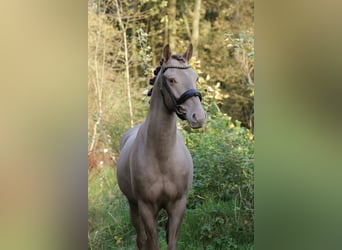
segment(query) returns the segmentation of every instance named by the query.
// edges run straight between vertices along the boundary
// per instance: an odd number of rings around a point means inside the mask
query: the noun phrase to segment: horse
[[[158,250],[157,217],[161,209],[166,210],[168,217],[166,228],[166,239],[168,246],[168,250],[176,250],[180,226],[182,222],[186,207],[187,194],[192,185],[193,173],[193,165],[192,158],[188,149],[185,145],[183,138],[177,127],[177,116],[183,120],[187,120],[191,128],[201,128],[206,121],[206,113],[201,104],[201,95],[196,88],[198,76],[189,65],[193,49],[191,43],[184,54],[172,54],[169,45],[164,46],[161,65],[157,70],[150,101],[150,107],[145,121],[141,124],[134,127],[124,134],[120,144],[121,151],[117,167],[117,177],[119,188],[126,197],[129,204],[131,221],[137,233],[136,243],[139,250]]]

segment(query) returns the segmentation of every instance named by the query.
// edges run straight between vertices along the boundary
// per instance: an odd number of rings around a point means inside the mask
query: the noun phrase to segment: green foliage
[[[227,32],[225,33],[226,39],[225,39],[227,47],[232,59],[228,61],[228,65],[230,73],[228,79],[230,84],[224,84],[224,90],[229,93],[229,98],[227,98],[226,102],[222,104],[222,110],[241,122],[246,127],[253,129],[253,125],[251,123],[253,118],[254,108],[254,32],[250,29],[248,29],[239,31],[239,33]]]
[[[129,243],[132,239],[135,233],[134,230],[130,224],[128,209],[128,205],[122,196],[120,191],[117,186],[114,168],[103,167],[89,174],[88,195],[88,249],[134,249],[133,245]]]
[[[137,36],[138,44],[139,49],[138,54],[136,59],[140,62],[140,66],[144,73],[144,77],[148,76],[149,70],[151,70],[152,66],[151,65],[152,60],[151,47],[148,43],[147,38],[148,40],[148,34],[141,28],[140,27],[137,31]]]
[[[214,249],[212,250],[221,249],[251,249],[253,246],[253,241],[250,239],[238,239],[234,233],[234,219],[234,208],[229,203],[221,201],[208,200],[203,205],[199,206],[195,209],[188,209],[183,223],[180,235],[179,244],[180,249]],[[188,242],[191,242],[190,247],[186,247]]]
[[[239,38],[239,34],[247,31],[253,30],[253,20],[254,2],[247,0],[236,1],[232,0],[222,1],[209,1],[203,2],[203,8],[205,12],[201,21],[201,36],[199,44],[199,58],[201,59],[202,69],[210,86],[214,86],[219,83],[220,84],[223,96],[222,100],[218,105],[221,110],[231,116],[233,121],[237,120],[241,121],[242,125],[246,127],[250,127],[250,120],[253,113],[253,99],[251,95],[253,92],[246,83],[248,78],[242,69],[244,64],[240,61],[235,50],[226,46],[233,43],[226,40],[227,36],[225,34],[229,31],[234,38]],[[249,35],[253,38],[253,32]],[[254,79],[252,73],[250,78]]]
[[[252,31],[248,30],[244,30],[239,33],[238,37],[235,37],[233,33],[231,32],[226,32],[226,41],[233,43],[230,45],[234,46],[235,51],[241,55],[242,55],[244,50],[246,51],[246,55],[247,55],[251,63],[253,63],[254,59],[254,36]]]
[[[192,155],[194,164],[194,178],[193,187],[188,198],[188,205],[189,213],[194,216],[198,216],[197,223],[202,226],[197,228],[200,241],[205,245],[208,244],[217,248],[222,243],[221,247],[229,243],[234,250],[233,245],[247,244],[253,244],[253,225],[254,221],[253,200],[254,191],[253,184],[253,176],[254,172],[253,168],[254,152],[252,134],[237,122],[237,126],[232,123],[230,118],[218,112],[208,117],[207,126],[200,131],[192,131],[183,133],[187,145]],[[224,214],[223,217],[216,217],[211,214],[214,211],[220,211],[219,214]],[[210,229],[212,233],[212,240],[207,232]]]

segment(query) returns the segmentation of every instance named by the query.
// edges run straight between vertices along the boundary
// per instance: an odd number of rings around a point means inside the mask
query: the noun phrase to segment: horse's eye
[[[172,78],[170,79],[169,80],[170,84],[172,85],[176,83],[176,80]]]

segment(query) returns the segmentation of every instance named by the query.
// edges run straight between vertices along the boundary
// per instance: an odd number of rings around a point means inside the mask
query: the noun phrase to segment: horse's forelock
[[[171,56],[171,58],[175,59],[183,63],[187,62],[185,61],[187,60],[183,57],[184,56],[179,54],[175,54]]]

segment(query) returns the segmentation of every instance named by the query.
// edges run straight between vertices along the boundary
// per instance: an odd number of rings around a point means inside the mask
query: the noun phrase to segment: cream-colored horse
[[[156,219],[160,210],[165,209],[168,215],[167,234],[168,250],[177,250],[177,240],[180,227],[186,207],[186,198],[188,191],[192,184],[193,174],[193,165],[191,156],[176,125],[177,116],[188,121],[192,128],[200,128],[206,120],[206,114],[201,104],[201,95],[196,89],[196,83],[198,76],[190,67],[188,63],[192,55],[192,44],[183,55],[172,55],[168,44],[163,50],[163,63],[155,81],[150,102],[150,108],[145,122],[129,130],[123,137],[121,143],[121,154],[118,162],[117,173],[118,183],[121,190],[127,198],[129,203],[131,219],[137,233],[137,243],[138,249],[154,250],[159,249]]]

